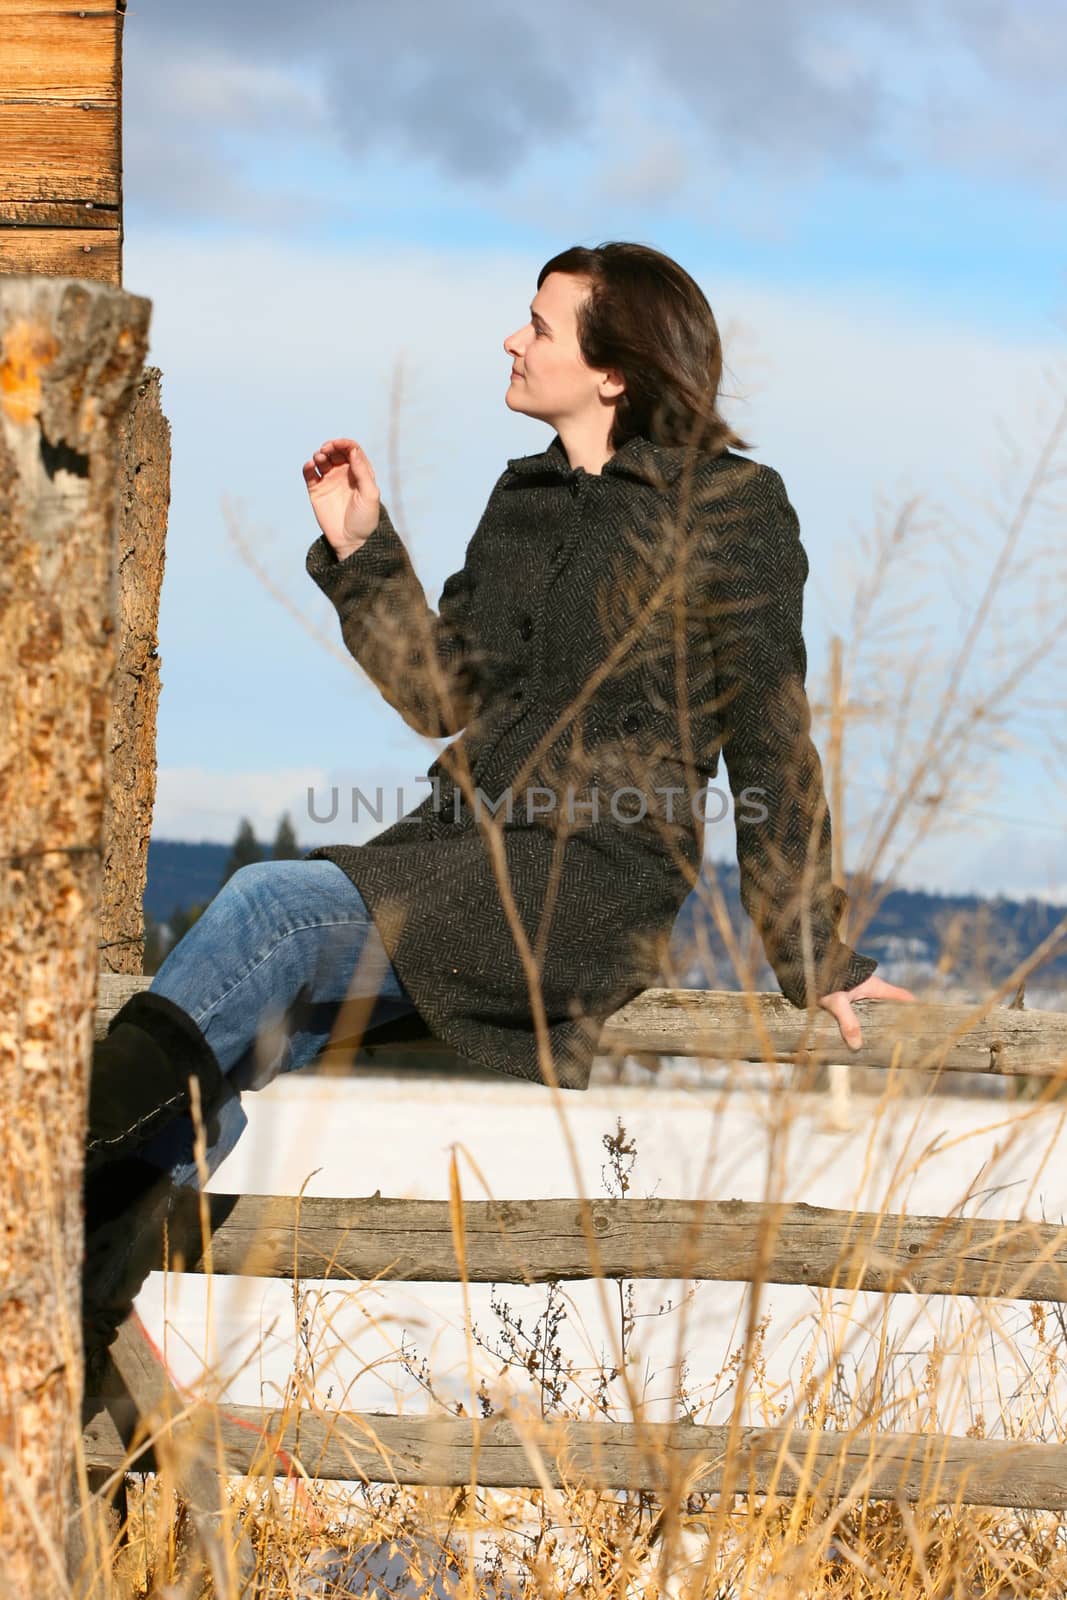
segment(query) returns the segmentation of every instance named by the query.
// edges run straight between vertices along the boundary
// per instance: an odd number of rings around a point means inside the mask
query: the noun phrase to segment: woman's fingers
[[[302,471],[305,481],[310,485],[320,481],[320,475],[327,470],[327,463],[321,451],[317,451],[303,464]]]
[[[915,1002],[917,998],[910,990],[872,975],[858,985],[849,990],[841,990],[822,997],[819,1002],[820,1006],[834,1016],[838,1023],[843,1040],[852,1049],[859,1049],[862,1045],[862,1032],[858,1016],[850,1002],[854,999],[864,999]]]
[[[859,984],[846,991],[851,999],[869,999],[911,1002],[916,1002],[917,998],[911,991],[904,987],[890,983],[873,973]]]
[[[356,440],[344,436],[324,442],[316,456],[324,456],[331,464],[356,463],[363,465],[368,470],[373,472],[368,457]]]
[[[872,998],[887,999],[916,1002],[918,998],[907,988],[892,984],[885,980],[880,980],[881,986],[877,993],[871,996]]]
[[[302,471],[305,482],[309,488],[323,481],[327,474],[336,467],[346,465],[346,460],[345,456],[332,457],[323,451],[315,451],[312,457],[303,464]]]
[[[368,478],[371,484],[377,486],[373,467],[358,441],[345,437],[338,437],[324,442],[303,467],[304,479],[309,485],[334,467],[347,466],[351,468],[359,484],[361,478]]]
[[[355,441],[342,441],[347,448],[347,459],[361,486],[363,478],[369,479],[369,484],[376,487],[376,480],[372,464],[361,446]]]
[[[857,1016],[844,991],[839,991],[834,994],[823,998],[820,1002],[824,1009],[828,1009],[837,1021],[844,1042],[853,1050],[858,1050],[862,1045],[862,1030]]]

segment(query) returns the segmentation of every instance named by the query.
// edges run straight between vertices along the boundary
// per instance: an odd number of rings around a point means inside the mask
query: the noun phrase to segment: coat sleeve
[[[807,661],[802,632],[803,589],[809,565],[799,534],[799,521],[778,472],[750,461],[740,495],[730,495],[716,517],[711,591],[716,665],[716,701],[722,733],[722,750],[734,803],[741,901],[758,930],[783,994],[798,1007],[814,999],[836,990],[854,988],[877,968],[877,960],[854,952],[837,934],[849,897],[831,878],[831,824],[820,759],[810,734],[811,712],[805,689]]]
[[[431,737],[443,737],[463,729],[475,714],[480,702],[480,675],[471,625],[472,541],[468,546],[464,566],[445,580],[437,614],[430,607],[406,549],[382,503],[378,527],[362,546],[340,561],[323,534],[314,541],[307,553],[306,570],[338,611],[345,646],[378,687],[382,695],[416,731]]]

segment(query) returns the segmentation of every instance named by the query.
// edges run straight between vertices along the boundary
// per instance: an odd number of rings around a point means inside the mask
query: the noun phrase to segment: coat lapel
[[[602,468],[603,473],[631,478],[664,492],[678,477],[688,457],[696,458],[700,453],[687,446],[667,446],[657,444],[639,434],[633,436],[617,449]],[[507,466],[513,474],[521,478],[532,477],[570,479],[581,469],[572,469],[558,432],[547,448],[539,453],[508,459]]]

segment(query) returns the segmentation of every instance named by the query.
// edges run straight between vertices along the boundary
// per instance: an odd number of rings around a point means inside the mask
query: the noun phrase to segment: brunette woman
[[[321,845],[302,860],[259,863],[237,871],[163,963],[149,989],[123,1007],[94,1057],[87,1159],[87,1323],[108,1335],[141,1268],[131,1257],[131,1203],[143,1218],[167,1213],[176,1188],[198,1184],[188,1100],[193,1077],[208,1119],[207,1170],[213,1172],[245,1127],[240,1094],[313,1060],[327,1042],[343,1001],[363,998],[367,1031],[405,1015],[472,1062],[521,1078],[584,1090],[603,1020],[660,976],[673,921],[702,868],[705,790],[723,758],[733,798],[741,894],[782,991],[798,1008],[814,1003],[834,1015],[847,1045],[861,1041],[855,1000],[915,998],[872,974],[877,964],[838,937],[847,896],[831,879],[831,834],[820,760],[811,739],[801,610],[808,562],[781,475],[740,453],[749,448],[718,412],[722,354],[714,315],[698,284],[671,258],[638,243],[569,248],[542,267],[528,316],[502,343],[510,363],[505,404],[554,430],[544,451],[509,460],[434,613],[380,495],[373,463],[355,438],[330,438],[305,461],[302,472],[319,533],[307,553],[307,573],[334,603],[347,649],[412,728],[433,738],[459,735],[430,766],[425,798],[365,845]]]

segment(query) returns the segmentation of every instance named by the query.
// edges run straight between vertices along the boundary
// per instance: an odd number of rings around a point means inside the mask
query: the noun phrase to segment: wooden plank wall
[[[0,272],[67,276],[122,284],[121,47],[125,0],[92,0],[84,9],[56,0],[0,0]]]

